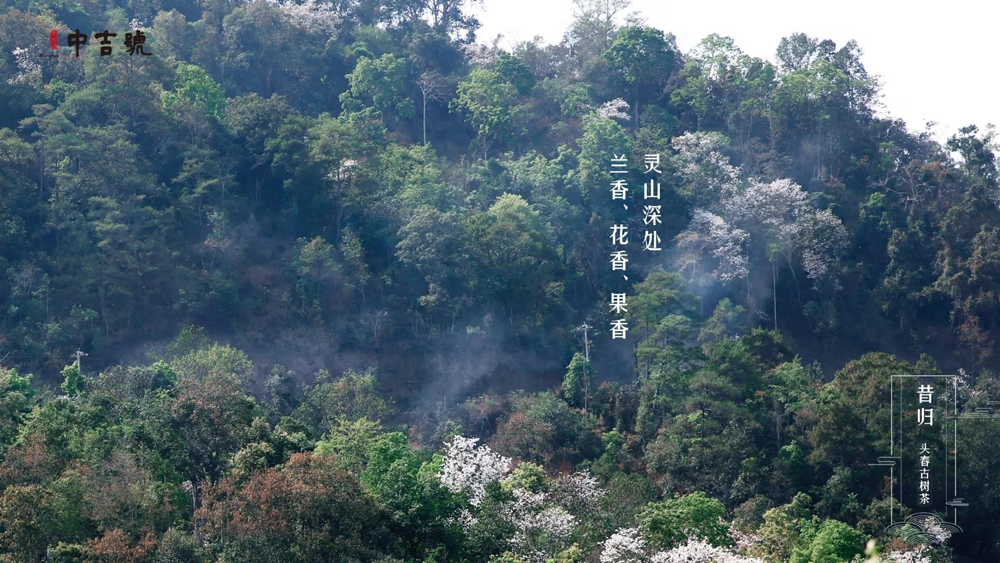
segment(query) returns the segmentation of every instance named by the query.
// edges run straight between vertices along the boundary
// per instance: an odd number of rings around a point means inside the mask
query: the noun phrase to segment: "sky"
[[[924,0],[842,0],[820,4],[789,0],[715,0],[708,2],[649,0],[634,0],[625,13],[638,12],[648,25],[674,34],[682,51],[688,51],[711,32],[731,37],[746,54],[771,60],[781,38],[797,32],[836,42],[839,47],[854,38],[863,50],[862,61],[870,75],[878,75],[882,85],[882,114],[904,119],[912,132],[923,131],[928,120],[936,123],[931,132],[941,142],[965,125],[1000,124],[1000,3],[989,0],[954,0],[931,2]],[[509,50],[517,42],[540,36],[548,43],[558,42],[574,17],[573,0],[484,0],[483,6],[473,9],[483,26],[476,34],[480,42],[489,42],[499,34],[503,35],[500,46]]]

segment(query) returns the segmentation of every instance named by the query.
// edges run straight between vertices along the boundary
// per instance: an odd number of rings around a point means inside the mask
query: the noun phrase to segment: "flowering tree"
[[[696,209],[687,229],[677,237],[681,249],[685,251],[689,262],[695,269],[692,276],[697,278],[697,264],[702,256],[709,255],[717,261],[717,266],[712,274],[716,279],[725,282],[746,278],[749,272],[749,261],[745,251],[745,246],[749,237],[748,233],[730,224],[723,217],[703,209]]]
[[[18,71],[8,79],[8,84],[15,85],[19,85],[23,84],[30,85],[37,85],[41,80],[42,75],[41,66],[32,56],[29,49],[25,48],[15,48],[12,52],[14,56]]]
[[[578,505],[585,498],[598,498],[603,493],[589,474],[581,473],[550,483],[541,468],[530,463],[523,463],[510,475],[510,460],[493,452],[486,446],[476,447],[477,439],[457,436],[447,443],[444,463],[438,476],[444,486],[455,492],[467,492],[472,508],[461,510],[454,521],[469,533],[479,525],[482,529],[503,530],[496,540],[504,545],[507,553],[521,563],[544,563],[570,547],[576,530],[577,517],[566,508],[574,502]],[[498,481],[502,484],[497,493],[487,498],[486,485]]]
[[[673,139],[672,144],[677,154],[673,157],[682,180],[681,192],[691,198],[696,206],[703,207],[719,200],[721,196],[735,192],[740,176],[740,170],[729,162],[728,158],[721,152],[726,144],[725,136],[717,133],[688,133]]]
[[[682,253],[682,267],[691,267],[693,280],[698,279],[698,264],[706,258],[717,264],[711,276],[724,283],[740,280],[746,281],[747,299],[752,299],[751,282],[753,270],[767,263],[771,268],[774,325],[777,329],[777,281],[780,261],[784,261],[794,276],[796,261],[817,287],[824,285],[839,288],[835,275],[835,257],[847,244],[847,232],[839,219],[827,210],[816,210],[809,205],[802,187],[786,178],[764,181],[758,178],[744,178],[720,151],[724,142],[718,135],[688,134],[674,139],[678,169],[686,188],[697,205],[687,228],[677,237]]]
[[[651,563],[763,563],[763,560],[740,555],[728,549],[714,546],[701,540],[689,539],[687,543],[664,552],[655,553],[650,559]]]
[[[524,562],[543,563],[565,548],[574,531],[576,522],[575,517],[559,506],[540,507],[545,497],[543,493],[527,504],[515,503],[516,507],[510,514],[515,519],[511,522],[515,525],[516,531],[510,542],[515,552]]]
[[[467,494],[472,507],[479,506],[485,496],[487,485],[500,480],[510,472],[512,460],[493,451],[487,446],[476,447],[479,438],[466,438],[462,436],[454,436],[446,445],[443,463],[438,477],[443,486],[454,493]]]
[[[932,563],[933,559],[932,556],[933,550],[925,546],[921,546],[920,549],[913,551],[892,551],[879,557],[882,563]]]
[[[595,109],[596,114],[600,117],[606,119],[617,119],[628,120],[632,117],[629,114],[630,105],[623,98],[617,98],[602,104]]]
[[[553,494],[558,503],[577,514],[587,510],[596,507],[601,500],[607,493],[600,485],[597,479],[587,471],[582,471],[560,477],[555,481]]]
[[[648,559],[646,552],[646,545],[638,528],[621,528],[602,543],[603,547],[600,557],[600,563],[645,563]]]
[[[337,27],[343,19],[337,11],[335,3],[322,2],[315,0],[306,0],[300,4],[292,0],[269,0],[272,4],[276,5],[283,16],[291,23],[296,26],[312,32],[319,32],[329,35],[331,40],[336,37]]]
[[[650,554],[647,544],[638,528],[624,528],[619,530],[604,542],[600,558],[601,563],[763,563],[763,560],[742,555],[730,548],[714,546],[705,541],[690,537],[684,544],[676,546],[668,550]]]

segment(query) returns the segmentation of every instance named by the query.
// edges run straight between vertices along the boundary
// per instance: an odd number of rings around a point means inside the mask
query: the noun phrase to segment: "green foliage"
[[[163,535],[156,552],[155,563],[197,563],[203,559],[203,548],[196,538],[172,527]]]
[[[475,68],[470,73],[467,79],[459,83],[456,96],[450,104],[453,110],[464,113],[468,122],[475,130],[484,155],[488,155],[494,145],[503,145],[517,141],[524,132],[527,106],[518,103],[518,88],[496,72],[483,68]]]
[[[726,515],[726,510],[720,501],[707,497],[702,491],[685,496],[649,504],[639,515],[638,519],[644,535],[655,547],[667,549],[683,544],[688,538],[694,537],[716,546],[730,545],[728,526],[720,520]]]
[[[740,317],[746,310],[741,306],[735,305],[726,297],[717,304],[711,316],[705,322],[698,336],[699,341],[716,341],[727,338],[731,338],[739,335],[741,326]]]
[[[536,464],[529,462],[519,464],[512,473],[508,480],[504,481],[503,485],[515,489],[521,489],[536,493],[544,491],[548,489],[547,478],[543,468]]]
[[[253,365],[244,352],[230,346],[223,346],[216,343],[209,346],[192,351],[182,356],[172,359],[168,365],[158,367],[166,376],[173,379],[182,378],[204,379],[212,375],[231,375],[237,377],[240,381],[247,382],[252,380]]]
[[[13,443],[26,414],[31,411],[31,401],[34,395],[31,385],[32,374],[22,376],[14,369],[0,369],[0,453]]]
[[[302,402],[291,415],[292,418],[302,421],[319,436],[333,431],[336,427],[365,419],[371,424],[376,424],[390,415],[390,408],[376,389],[377,381],[373,370],[362,373],[349,370],[337,379],[324,370],[318,374],[314,383],[306,388]]]
[[[555,464],[578,461],[593,454],[597,449],[596,437],[593,433],[594,421],[592,417],[570,407],[553,393],[541,393],[533,396],[527,395],[516,398],[512,410],[500,423],[493,441],[494,446],[504,454],[535,463]]]
[[[821,524],[808,548],[795,550],[790,561],[794,563],[838,563],[851,560],[857,555],[861,554],[864,550],[865,538],[860,533],[844,523],[834,520],[827,520]]]
[[[214,81],[204,69],[196,65],[188,64],[181,64],[176,68],[175,87],[172,92],[164,91],[162,95],[164,109],[169,110],[182,101],[197,105],[208,114],[217,118],[221,118],[226,105],[226,98],[220,85]]]
[[[310,316],[318,315],[321,311],[320,299],[324,283],[330,282],[334,277],[337,267],[334,258],[334,247],[321,237],[316,237],[311,240],[300,238],[296,245],[297,249],[294,260],[291,265],[296,281],[295,285],[299,296],[303,312]]]
[[[579,407],[585,407],[591,393],[595,376],[595,371],[583,355],[578,352],[575,354],[567,367],[567,371],[563,381],[563,393],[570,403]]]
[[[602,435],[603,451],[600,458],[595,461],[592,468],[595,473],[608,478],[612,477],[619,471],[619,467],[628,461],[628,456],[625,450],[625,446],[626,436],[616,430],[612,430]]]
[[[357,112],[367,108],[375,109],[384,121],[406,119],[412,117],[414,112],[412,102],[405,94],[405,81],[407,77],[406,61],[391,54],[385,54],[375,60],[366,56],[359,57],[354,69],[347,77],[350,88],[339,96],[345,111]]]
[[[72,397],[76,396],[84,390],[85,385],[85,381],[79,366],[79,360],[65,367],[62,372],[63,380],[61,387],[63,391],[67,396]]]
[[[500,77],[507,82],[515,86],[518,93],[523,96],[528,95],[535,84],[535,78],[529,69],[520,58],[512,56],[504,52],[501,52],[495,64],[495,70]]]
[[[321,455],[335,455],[337,463],[341,464],[355,474],[361,474],[367,466],[370,447],[384,431],[380,424],[364,418],[353,420],[339,418],[330,429],[328,434],[316,443],[314,451]]]
[[[539,213],[523,197],[504,193],[487,211],[473,215],[469,220],[468,236],[472,245],[472,260],[477,274],[472,283],[473,289],[481,293],[503,318],[519,320],[525,326],[536,326],[541,323],[542,313],[558,291],[556,282],[547,282],[555,265],[555,258],[552,248],[552,227],[543,221]]]
[[[654,28],[629,26],[621,29],[608,50],[604,53],[604,57],[612,69],[619,73],[624,82],[632,87],[634,94],[634,108],[635,121],[638,122],[638,112],[641,90],[654,89],[670,75],[673,66],[675,55],[672,36],[667,36],[661,31]]]

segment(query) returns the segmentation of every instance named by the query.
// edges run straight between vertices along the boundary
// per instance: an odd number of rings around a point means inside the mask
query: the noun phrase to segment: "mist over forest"
[[[624,563],[922,563],[1000,561],[997,421],[985,416],[962,427],[933,460],[945,465],[960,451],[961,532],[938,525],[953,513],[938,509],[928,521],[887,530],[888,514],[916,515],[893,496],[900,483],[875,463],[892,449],[889,378],[898,374],[955,375],[934,391],[959,413],[993,413],[1000,389],[995,333],[1000,327],[1000,182],[993,126],[973,123],[945,141],[909,127],[880,102],[880,80],[865,70],[862,46],[798,34],[776,39],[772,61],[748,56],[729,38],[712,34],[688,52],[678,48],[674,35],[630,11],[627,0],[576,0],[573,22],[559,43],[523,42],[508,50],[484,36],[467,0],[0,0],[0,562],[199,563],[357,562]],[[651,155],[659,159],[662,252],[642,251],[642,189]],[[630,229],[628,280],[611,266],[613,224]],[[630,185],[629,209],[611,198],[614,180]],[[610,295],[627,294],[627,311],[608,310]],[[612,321],[627,320],[627,339],[612,339]],[[627,174],[612,175],[612,158],[627,156]],[[934,438],[948,438],[944,409]]]

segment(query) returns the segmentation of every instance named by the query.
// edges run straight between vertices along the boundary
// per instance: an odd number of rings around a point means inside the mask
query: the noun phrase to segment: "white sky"
[[[881,78],[884,109],[888,114],[904,118],[912,132],[921,131],[928,120],[938,123],[933,130],[938,140],[944,140],[964,125],[1000,124],[1000,3],[993,0],[907,0],[842,0],[823,4],[798,0],[715,0],[708,2],[652,0],[634,0],[627,12],[639,12],[648,25],[675,34],[680,48],[686,52],[711,32],[731,37],[746,54],[771,60],[781,38],[796,32],[835,41],[839,47],[854,38],[865,53],[861,59],[869,73]],[[488,42],[502,33],[501,47],[509,49],[517,42],[541,35],[547,43],[558,42],[574,16],[573,0],[485,0],[484,7],[474,10],[483,27],[476,33],[480,42]]]

